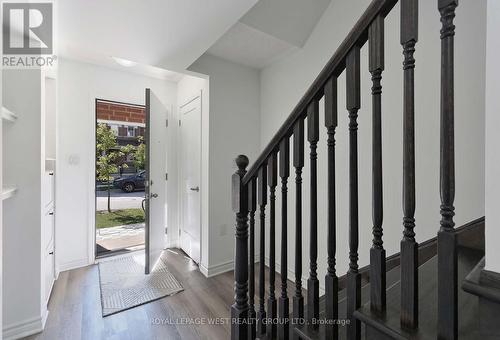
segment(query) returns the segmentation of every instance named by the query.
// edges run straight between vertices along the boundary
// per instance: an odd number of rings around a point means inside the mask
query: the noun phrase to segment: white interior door
[[[201,175],[201,94],[181,106],[179,111],[181,120],[181,167],[180,176],[181,180],[180,184],[181,192],[182,218],[180,241],[181,247],[196,263],[200,262],[201,217],[201,195],[200,191]]]
[[[145,135],[146,149],[146,180],[145,197],[146,199],[145,210],[146,219],[145,224],[145,250],[146,254],[145,267],[146,275],[151,272],[162,253],[164,249],[166,234],[165,210],[166,208],[166,180],[165,176],[166,170],[166,127],[165,122],[167,115],[167,109],[150,89],[146,89],[146,131]]]

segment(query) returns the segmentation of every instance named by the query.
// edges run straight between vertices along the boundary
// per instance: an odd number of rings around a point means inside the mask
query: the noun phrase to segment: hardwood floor
[[[97,265],[60,273],[59,278],[55,284],[49,306],[49,314],[45,330],[42,333],[26,338],[30,340],[99,339],[133,340],[142,339],[228,339],[230,335],[230,324],[217,325],[199,324],[201,325],[169,324],[173,321],[186,321],[180,318],[230,318],[230,306],[233,300],[233,271],[207,279],[199,271],[197,266],[179,249],[166,250],[166,256],[169,269],[184,287],[183,292],[110,316],[103,318],[101,312],[100,291]]]

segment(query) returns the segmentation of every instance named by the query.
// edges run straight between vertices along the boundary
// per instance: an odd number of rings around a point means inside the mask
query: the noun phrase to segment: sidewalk
[[[119,249],[123,249],[132,247],[144,244],[144,223],[139,223],[137,224],[126,225],[108,228],[103,228],[96,230],[96,243],[106,249],[110,250]]]

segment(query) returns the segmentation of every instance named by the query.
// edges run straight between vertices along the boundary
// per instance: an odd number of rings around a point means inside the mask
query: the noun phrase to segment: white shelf
[[[2,119],[10,122],[14,122],[17,120],[18,116],[14,113],[6,108],[2,106],[1,111],[1,113]]]
[[[17,188],[15,187],[4,187],[3,186],[1,195],[2,201],[7,199],[15,195]]]

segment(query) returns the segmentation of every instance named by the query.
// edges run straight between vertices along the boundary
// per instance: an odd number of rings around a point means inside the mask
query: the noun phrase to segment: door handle
[[[200,188],[199,190],[199,186],[192,188],[189,189],[192,191],[194,191],[199,192]]]
[[[154,193],[151,193],[150,196],[150,198],[158,198],[158,194]]]

